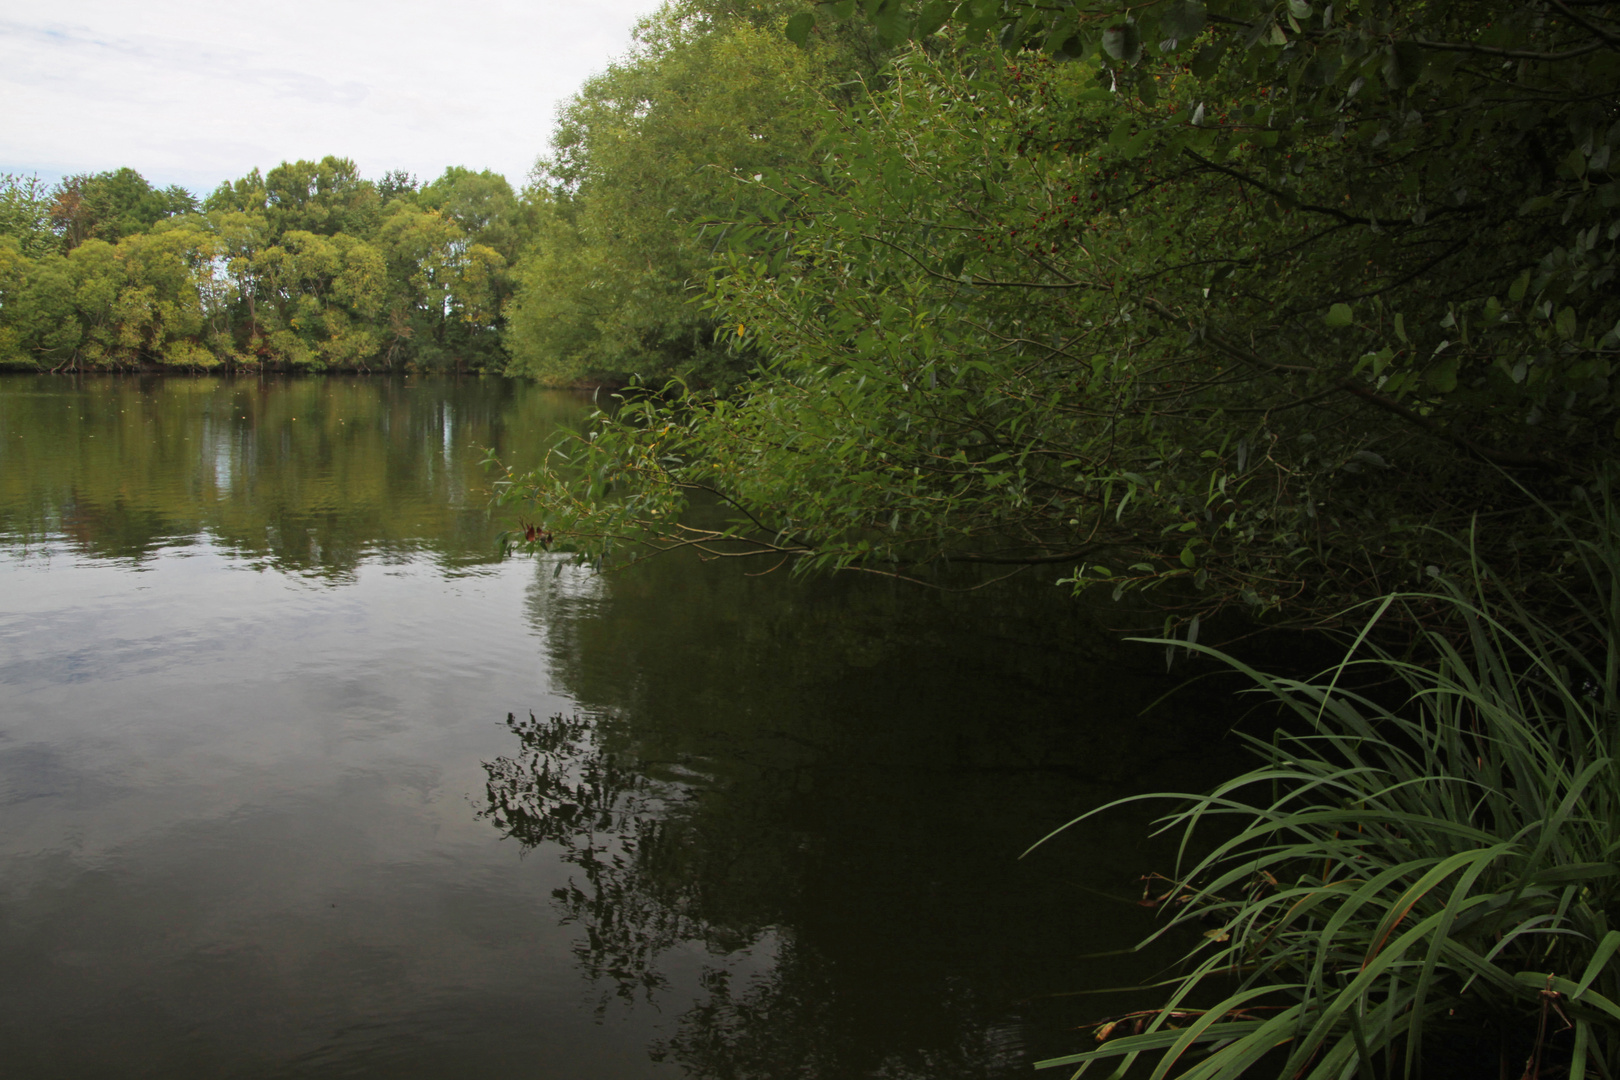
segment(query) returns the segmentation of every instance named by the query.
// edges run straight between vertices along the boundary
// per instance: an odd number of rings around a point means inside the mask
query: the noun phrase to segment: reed
[[[1210,648],[1192,647],[1229,665],[1294,715],[1288,732],[1250,741],[1262,760],[1258,767],[1202,796],[1182,796],[1160,826],[1181,835],[1181,861],[1159,899],[1170,916],[1154,936],[1196,930],[1196,942],[1160,1009],[1095,1025],[1096,1048],[1039,1063],[1040,1067],[1113,1065],[1115,1076],[1347,1078],[1435,1075],[1463,1039],[1491,1039],[1492,1072],[1505,1077],[1617,1077],[1620,1065],[1620,526],[1612,502],[1591,508],[1605,528],[1570,533],[1563,593],[1531,611],[1476,564],[1463,583],[1437,579],[1433,591],[1379,601],[1338,664],[1315,678],[1291,679],[1267,674]],[[1374,631],[1389,611],[1436,604],[1452,616],[1398,656],[1375,644]]]

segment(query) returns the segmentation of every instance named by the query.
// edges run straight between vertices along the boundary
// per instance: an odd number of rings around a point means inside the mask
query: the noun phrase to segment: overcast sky
[[[629,47],[632,23],[658,6],[656,0],[276,0],[259,4],[212,0],[0,0],[0,170],[56,180],[65,174],[133,166],[157,187],[178,183],[203,196],[221,181],[288,160],[332,154],[352,158],[368,178],[402,168],[430,181],[451,164],[501,172],[518,187],[546,142],[558,104]]]

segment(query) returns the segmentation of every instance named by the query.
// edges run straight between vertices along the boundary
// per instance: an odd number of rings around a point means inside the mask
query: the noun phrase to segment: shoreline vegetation
[[[1158,1009],[1098,1018],[1089,1025],[1092,1048],[1036,1064],[1038,1068],[1117,1068],[1120,1076],[1141,1056],[1158,1064],[1153,1075],[1206,1078],[1276,1077],[1614,1077],[1620,1067],[1620,663],[1620,516],[1607,493],[1585,507],[1602,525],[1594,542],[1565,533],[1579,568],[1564,597],[1574,617],[1555,625],[1503,595],[1488,567],[1475,563],[1463,579],[1438,579],[1427,593],[1394,594],[1359,607],[1360,627],[1342,634],[1342,659],[1323,672],[1303,678],[1272,674],[1213,648],[1189,647],[1245,680],[1249,692],[1285,717],[1270,736],[1243,735],[1260,764],[1205,794],[1136,796],[1089,811],[1036,844],[1129,802],[1169,804],[1155,831],[1180,837],[1180,864],[1148,881],[1141,902],[1164,913],[1164,925],[1138,948],[1166,937],[1193,942]],[[1377,624],[1391,612],[1414,603],[1449,615],[1395,653],[1378,644]]]
[[[970,564],[987,575],[1053,574],[1064,588],[1155,605],[1166,649],[1208,653],[1217,617],[1352,636],[1355,647],[1323,683],[1247,673],[1304,725],[1259,747],[1268,765],[1237,788],[1190,799],[1168,827],[1237,815],[1240,837],[1160,883],[1172,927],[1203,919],[1205,947],[1164,1008],[1098,1025],[1101,1048],[1052,1065],[1149,1054],[1157,1077],[1452,1075],[1615,1076],[1620,1072],[1620,809],[1615,802],[1620,560],[1610,463],[1620,454],[1620,5],[1594,0],[1466,0],[1445,4],[1240,0],[925,2],[673,0],[639,27],[635,48],[574,96],[523,191],[488,173],[363,181],[343,158],[291,164],[224,185],[198,206],[122,171],[72,179],[52,194],[7,177],[0,219],[0,363],[63,370],[124,364],[490,371],[622,391],[532,471],[495,470],[500,503],[523,522],[513,548],[562,547],[601,569],[680,549],[796,572],[863,571],[924,583],[930,567]],[[1349,678],[1397,687],[1387,703]]]

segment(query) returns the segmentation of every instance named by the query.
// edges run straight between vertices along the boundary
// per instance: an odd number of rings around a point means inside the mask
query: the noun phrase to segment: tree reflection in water
[[[661,876],[654,872],[671,804],[680,796],[676,785],[657,782],[595,749],[592,719],[558,714],[540,721],[532,713],[523,721],[508,713],[507,723],[523,747],[517,755],[486,762],[488,807],[480,814],[527,849],[550,844],[583,873],[584,887],[575,879],[552,894],[565,913],[564,922],[580,924],[586,936],[574,949],[584,975],[596,982],[611,982],[618,996],[628,1000],[666,988],[667,982],[656,966],[659,955],[682,942],[712,940],[708,926],[691,912],[692,902],[677,891],[650,887]]]
[[[522,744],[519,753],[486,762],[488,806],[479,814],[527,850],[547,846],[580,870],[580,876],[552,893],[564,920],[584,930],[574,949],[583,976],[610,989],[603,999],[648,1000],[669,987],[659,959],[677,946],[700,943],[711,958],[699,978],[705,997],[680,1017],[675,1035],[648,1048],[653,1059],[678,1061],[690,1075],[720,1080],[793,1077],[942,1078],[1023,1075],[1029,1060],[1018,1015],[985,1023],[986,1005],[965,978],[951,979],[926,1004],[926,1026],[953,1037],[946,1043],[895,1049],[896,1036],[922,1017],[898,1000],[876,1010],[868,993],[852,997],[839,981],[836,961],[801,943],[789,927],[746,919],[719,923],[704,913],[716,903],[734,908],[738,897],[717,897],[715,871],[736,870],[764,853],[755,841],[701,834],[702,818],[694,814],[714,781],[680,763],[640,763],[633,769],[598,746],[599,725],[612,726],[614,718],[556,714],[542,721],[531,714],[524,720],[509,713],[506,723]],[[739,972],[733,961],[763,956],[772,959],[768,971]],[[685,780],[655,778],[651,772],[684,772]],[[784,884],[781,872],[765,875]]]
[[[1167,698],[1161,653],[1130,659],[1051,586],[968,594],[935,593],[869,581],[746,577],[731,566],[659,560],[620,576],[598,577],[566,564],[540,564],[530,591],[531,618],[554,688],[578,703],[578,714],[510,720],[516,751],[488,764],[487,820],[527,847],[543,847],[578,869],[556,900],[563,917],[579,925],[579,967],[603,987],[602,1002],[651,1000],[665,1009],[680,991],[697,997],[653,1053],[701,1078],[919,1078],[957,1080],[1026,1076],[1030,1060],[1072,1049],[1072,1027],[1100,1010],[1073,991],[1130,984],[1154,973],[1170,956],[1081,958],[1120,950],[1152,928],[1136,878],[1175,857],[1142,841],[1152,809],[1102,820],[1021,861],[1018,852],[1053,824],[1130,791],[1203,788],[1222,774],[1219,718]],[[1139,1003],[1110,999],[1106,1012]]]

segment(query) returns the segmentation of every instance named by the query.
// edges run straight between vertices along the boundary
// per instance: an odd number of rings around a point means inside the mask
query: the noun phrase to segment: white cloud
[[[0,171],[37,172],[49,180],[67,173],[132,166],[157,185],[178,183],[204,194],[220,181],[288,160],[334,154],[353,158],[366,176],[401,167],[429,180],[451,165],[495,169],[519,185],[545,144],[558,105],[629,46],[633,21],[657,7],[657,0],[460,0],[455,4],[417,0],[281,0],[268,6],[183,0],[60,0],[52,5],[0,0]]]

